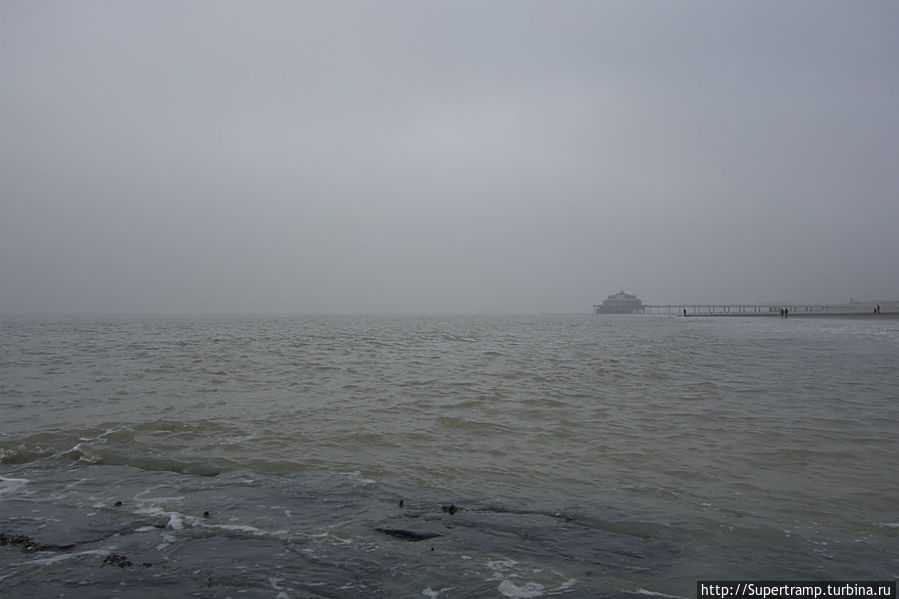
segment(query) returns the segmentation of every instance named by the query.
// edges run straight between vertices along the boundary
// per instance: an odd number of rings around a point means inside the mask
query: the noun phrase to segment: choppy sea
[[[534,316],[324,316],[0,318],[0,597],[475,598],[595,597],[635,592],[694,597],[697,579],[896,580],[899,565],[899,320],[688,318],[665,316],[538,315]]]

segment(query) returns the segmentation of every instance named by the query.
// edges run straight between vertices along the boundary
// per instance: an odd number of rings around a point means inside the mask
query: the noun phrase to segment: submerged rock
[[[112,553],[105,557],[101,566],[102,567],[107,565],[116,566],[123,568],[135,566],[135,564],[128,559],[125,555]],[[153,566],[149,563],[144,563],[139,566],[146,568]]]
[[[0,533],[0,545],[18,545],[22,546],[23,551],[30,553],[40,551],[44,551],[50,548],[48,545],[34,541],[32,537],[24,535],[12,535],[12,536]]]
[[[121,568],[130,567],[134,565],[126,556],[119,554],[110,554],[105,557],[101,566],[102,567],[107,565],[118,566]]]
[[[429,532],[419,532],[402,529],[377,527],[375,530],[382,533],[401,539],[413,542],[429,539],[441,536],[439,533]]]

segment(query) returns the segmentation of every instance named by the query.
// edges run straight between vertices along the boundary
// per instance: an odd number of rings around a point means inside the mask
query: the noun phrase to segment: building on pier
[[[636,295],[626,293],[622,290],[615,294],[610,295],[599,305],[593,305],[595,314],[632,314],[644,311],[642,301]]]

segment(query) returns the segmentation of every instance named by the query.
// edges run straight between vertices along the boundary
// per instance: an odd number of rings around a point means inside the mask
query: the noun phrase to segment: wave
[[[172,436],[186,434],[190,437],[185,445],[195,445],[198,436],[210,434],[210,423],[186,423],[166,420],[141,423],[127,427],[105,425],[101,427],[36,433],[17,439],[0,441],[0,463],[11,465],[23,465],[48,460],[53,462],[64,461],[91,464],[128,466],[144,470],[166,471],[215,477],[230,465],[220,458],[211,459],[202,456],[179,458],[165,457],[160,453],[167,453],[178,444]]]
[[[64,455],[73,461],[85,462],[89,464],[96,464],[118,466],[126,466],[149,471],[167,471],[177,473],[207,476],[217,476],[225,469],[215,463],[199,460],[193,461],[143,455],[131,455],[119,452],[113,449],[93,446],[81,443],[73,447]]]

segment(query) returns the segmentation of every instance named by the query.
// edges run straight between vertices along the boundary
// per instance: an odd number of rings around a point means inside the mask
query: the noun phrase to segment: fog
[[[648,303],[737,302],[842,302],[855,299],[899,300],[899,2],[885,1],[494,1],[63,1],[0,0],[0,313],[302,313],[587,312],[607,295],[625,289]]]

